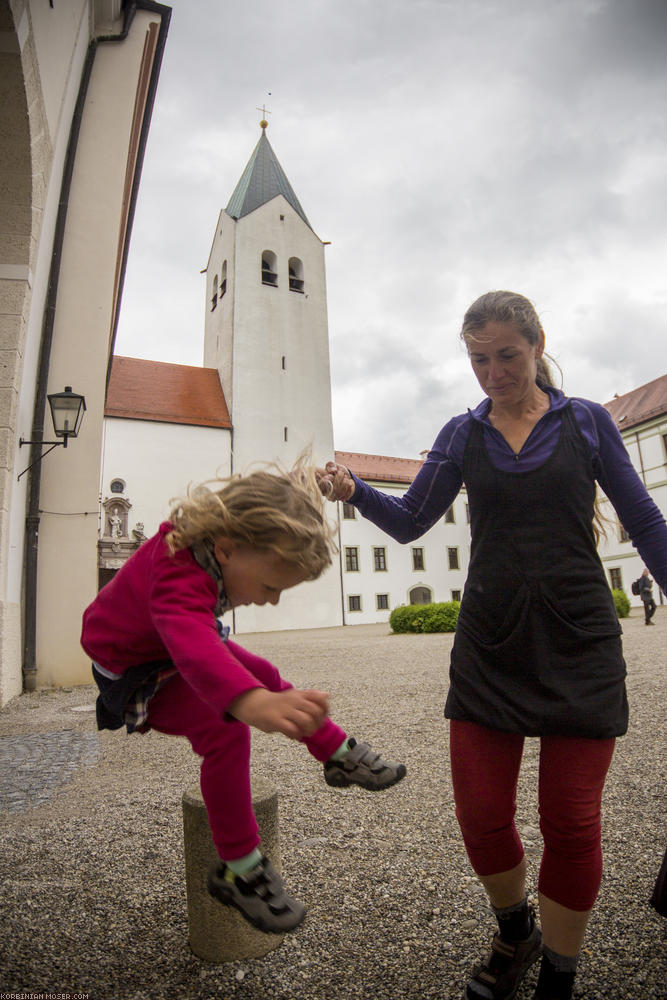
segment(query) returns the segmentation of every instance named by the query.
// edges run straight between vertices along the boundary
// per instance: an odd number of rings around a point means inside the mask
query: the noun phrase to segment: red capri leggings
[[[602,873],[601,828],[601,798],[607,772],[613,755],[615,739],[590,739],[574,737],[544,736],[541,740],[539,767],[539,814],[544,847],[538,883],[539,891],[552,900],[570,909],[584,912],[593,906],[599,889]],[[483,876],[509,871],[522,861],[524,850],[514,822],[518,778],[524,743],[524,736],[491,730],[466,721],[450,720],[450,757],[457,817],[471,864],[477,874]]]

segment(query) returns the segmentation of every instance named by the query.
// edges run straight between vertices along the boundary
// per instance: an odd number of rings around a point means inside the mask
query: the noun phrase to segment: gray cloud
[[[551,348],[563,367],[567,391],[603,400],[648,381],[664,371],[667,204],[663,191],[667,156],[666,83],[667,5],[661,0],[467,0],[295,0],[284,18],[265,0],[256,3],[173,0],[174,9],[145,164],[118,338],[118,352],[200,364],[202,355],[204,287],[199,271],[206,264],[213,228],[259,136],[257,105],[268,104],[271,142],[318,235],[327,241],[327,273],[336,441],[339,448],[411,455],[428,446],[445,419],[480,399],[457,340],[461,317],[470,301],[488,288],[511,287],[534,298],[544,320]],[[626,337],[630,327],[642,327],[642,337]]]

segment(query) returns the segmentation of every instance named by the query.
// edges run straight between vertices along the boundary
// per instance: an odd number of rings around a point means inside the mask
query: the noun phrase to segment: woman
[[[514,996],[527,969],[543,954],[534,1000],[570,1000],[585,929],[602,879],[600,800],[616,737],[626,732],[628,713],[619,622],[596,548],[595,503],[597,479],[660,586],[667,584],[667,525],[634,470],[613,421],[603,406],[580,399],[568,399],[553,383],[544,356],[545,336],[533,304],[519,294],[501,291],[483,294],[466,312],[461,333],[485,400],[476,408],[446,423],[410,489],[400,498],[383,495],[332,462],[320,474],[320,487],[331,499],[352,502],[362,514],[402,543],[418,538],[442,516],[465,483],[471,519],[471,559],[452,653],[445,716],[450,719],[450,755],[457,816],[470,862],[484,885],[499,925],[489,955],[467,984],[467,1000],[505,1000]],[[539,808],[544,847],[539,879],[540,932],[526,896],[524,851],[514,823],[516,789],[525,736],[540,737]]]

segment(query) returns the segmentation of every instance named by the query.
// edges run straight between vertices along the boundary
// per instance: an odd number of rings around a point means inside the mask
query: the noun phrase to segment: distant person
[[[292,931],[304,919],[305,907],[287,894],[278,873],[260,850],[250,786],[250,726],[301,741],[323,766],[326,783],[339,789],[355,785],[381,791],[404,778],[406,766],[386,761],[364,743],[357,743],[327,717],[328,695],[318,690],[295,690],[272,664],[230,642],[217,617],[241,604],[277,605],[282,591],[318,577],[330,564],[335,550],[314,473],[302,458],[289,474],[262,471],[229,480],[216,490],[201,485],[173,508],[169,520],[135,552],[83,613],[82,646],[93,660],[93,676],[101,692],[97,701],[97,727],[142,732],[151,728],[169,735],[185,736],[201,758],[201,789],[220,862],[209,872],[208,889],[221,903],[235,907],[252,925],[265,932]]]
[[[570,1000],[584,933],[601,881],[601,797],[616,738],[626,732],[628,715],[619,621],[596,547],[595,501],[597,479],[646,562],[663,587],[667,584],[667,525],[632,466],[612,417],[601,405],[566,395],[555,387],[544,355],[545,335],[533,304],[519,294],[501,291],[483,295],[466,311],[461,334],[485,400],[446,424],[405,496],[383,495],[332,461],[319,471],[321,490],[332,499],[353,503],[363,515],[403,544],[420,537],[444,515],[465,483],[471,518],[471,558],[451,657],[450,686],[444,715],[450,720],[450,755],[457,816],[470,862],[485,887],[499,926],[488,957],[474,972],[466,988],[467,1000],[510,1000],[530,966],[542,955],[535,1000]],[[525,736],[540,738],[539,806],[544,848],[539,878],[540,930],[526,897],[524,849],[515,825],[516,791]]]
[[[638,582],[639,588],[639,594],[644,606],[645,621],[645,625],[654,625],[652,619],[656,609],[656,605],[652,593],[652,588],[653,582],[650,577],[649,570],[645,568]]]

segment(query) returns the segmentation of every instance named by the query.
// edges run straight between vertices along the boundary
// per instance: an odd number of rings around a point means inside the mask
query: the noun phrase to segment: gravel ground
[[[43,784],[47,789],[27,802],[10,790],[2,800],[2,954],[0,958],[0,992],[86,993],[92,1000],[396,1000],[461,1000],[469,970],[486,950],[494,927],[483,892],[469,869],[456,824],[447,763],[447,728],[442,716],[450,635],[391,636],[386,625],[249,635],[239,640],[253,651],[271,658],[294,683],[331,691],[333,717],[352,734],[407,764],[408,778],[383,794],[328,789],[317,764],[300,746],[279,737],[254,734],[254,770],[271,777],[279,789],[283,871],[289,890],[308,905],[307,922],[265,958],[214,966],[200,961],[189,951],[183,864],[181,794],[198,780],[198,763],[183,740],[103,732],[95,747],[92,686],[22,695],[0,712],[0,740],[24,786]],[[667,609],[658,608],[655,628],[646,629],[637,611],[624,624],[632,727],[618,746],[606,788],[604,812],[605,877],[583,952],[575,995],[578,1000],[663,1000],[667,997],[666,922],[647,905],[665,846],[665,695],[664,658]],[[525,842],[534,887],[541,847],[536,808],[537,740],[526,743],[517,820]],[[78,748],[74,765],[55,761],[49,747],[56,733]],[[532,997],[533,971],[518,994],[518,1000]],[[38,761],[26,758],[25,747],[42,746]]]

